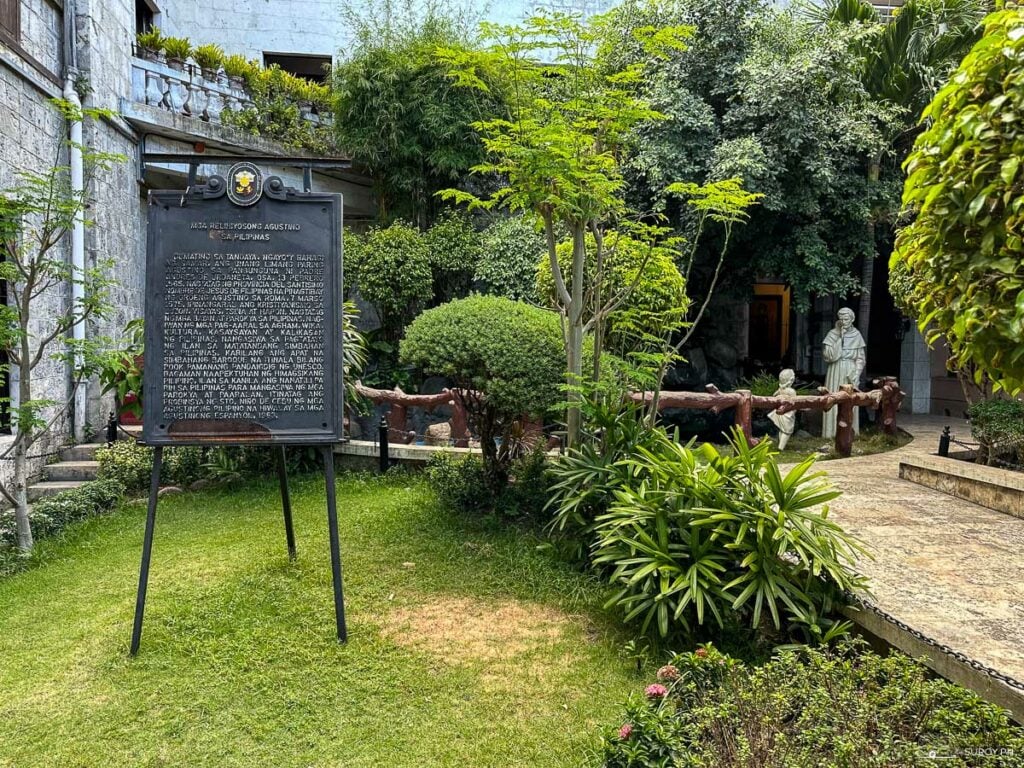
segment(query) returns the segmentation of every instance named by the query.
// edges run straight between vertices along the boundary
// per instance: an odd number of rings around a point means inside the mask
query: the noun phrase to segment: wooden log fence
[[[712,384],[707,385],[705,392],[662,391],[659,396],[657,409],[680,408],[707,410],[717,414],[729,408],[734,408],[734,423],[742,429],[748,440],[753,441],[752,416],[754,410],[765,410],[783,414],[798,410],[825,411],[838,407],[835,446],[838,456],[851,456],[854,435],[852,410],[856,407],[870,408],[878,412],[883,431],[889,435],[896,435],[896,418],[904,396],[895,377],[885,377],[873,381],[874,390],[861,391],[850,385],[845,385],[835,393],[820,387],[817,395],[782,397],[753,395],[748,389],[724,393]],[[388,403],[390,407],[386,417],[389,429],[389,439],[409,444],[415,440],[416,433],[407,429],[408,408],[417,407],[430,411],[442,404],[451,407],[453,416],[448,420],[455,447],[468,447],[470,436],[466,409],[457,390],[445,389],[436,394],[425,395],[407,394],[399,388],[392,390],[373,389],[357,382],[354,387],[358,393],[376,404]],[[632,400],[649,404],[654,396],[651,392],[631,393]]]

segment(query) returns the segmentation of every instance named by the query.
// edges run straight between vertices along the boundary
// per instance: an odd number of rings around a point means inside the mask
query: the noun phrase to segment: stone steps
[[[86,480],[73,480],[51,481],[47,480],[36,483],[28,488],[28,501],[31,503],[47,497],[55,495],[61,492],[74,489],[84,484]]]
[[[61,455],[62,461],[76,462],[83,461],[94,461],[96,450],[106,444],[102,443],[85,443],[70,447],[64,450]]]
[[[66,460],[48,466],[44,469],[47,481],[83,481],[96,479],[99,468],[99,462],[92,460],[71,461]]]

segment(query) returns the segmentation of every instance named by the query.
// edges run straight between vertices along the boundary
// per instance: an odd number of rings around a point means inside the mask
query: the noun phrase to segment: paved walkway
[[[821,463],[834,483],[845,492],[832,506],[836,520],[867,543],[875,560],[862,559],[857,567],[868,576],[876,605],[933,639],[1024,682],[1024,521],[898,478],[900,459],[936,453],[942,427],[950,423],[955,436],[970,439],[967,423],[942,417],[900,415],[899,425],[915,437],[906,447],[888,453]]]

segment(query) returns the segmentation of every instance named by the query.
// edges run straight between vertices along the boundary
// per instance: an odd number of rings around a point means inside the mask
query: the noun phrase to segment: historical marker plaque
[[[238,164],[225,179],[218,176],[183,196],[181,191],[150,192],[147,271],[145,377],[143,442],[152,445],[203,443],[251,443],[324,444],[342,439],[342,374],[341,337],[342,311],[341,195],[301,193],[286,188],[276,176],[263,181],[254,165]]]

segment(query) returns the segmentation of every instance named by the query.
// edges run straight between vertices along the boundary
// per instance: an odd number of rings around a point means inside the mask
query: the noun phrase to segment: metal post
[[[941,457],[948,457],[951,438],[951,428],[947,424],[944,428],[939,441],[938,455]]]
[[[162,446],[155,446],[154,451],[150,491],[137,596],[130,652],[133,657],[137,654],[140,645],[147,590],[157,503],[159,492],[159,484],[162,461]]]
[[[286,447],[282,445],[278,448],[277,466],[283,509],[288,553],[291,560],[296,559],[296,547],[289,490],[286,469]]]
[[[118,421],[115,412],[111,410],[106,427],[106,439],[108,447],[113,445],[117,441]]]
[[[386,473],[389,468],[389,424],[386,417],[382,415],[379,427],[379,469],[381,473]]]
[[[336,619],[337,637],[339,642],[347,642],[347,630],[344,607],[341,560],[337,518],[335,476],[333,446],[327,445],[323,449],[329,531],[332,566],[332,573]]]

